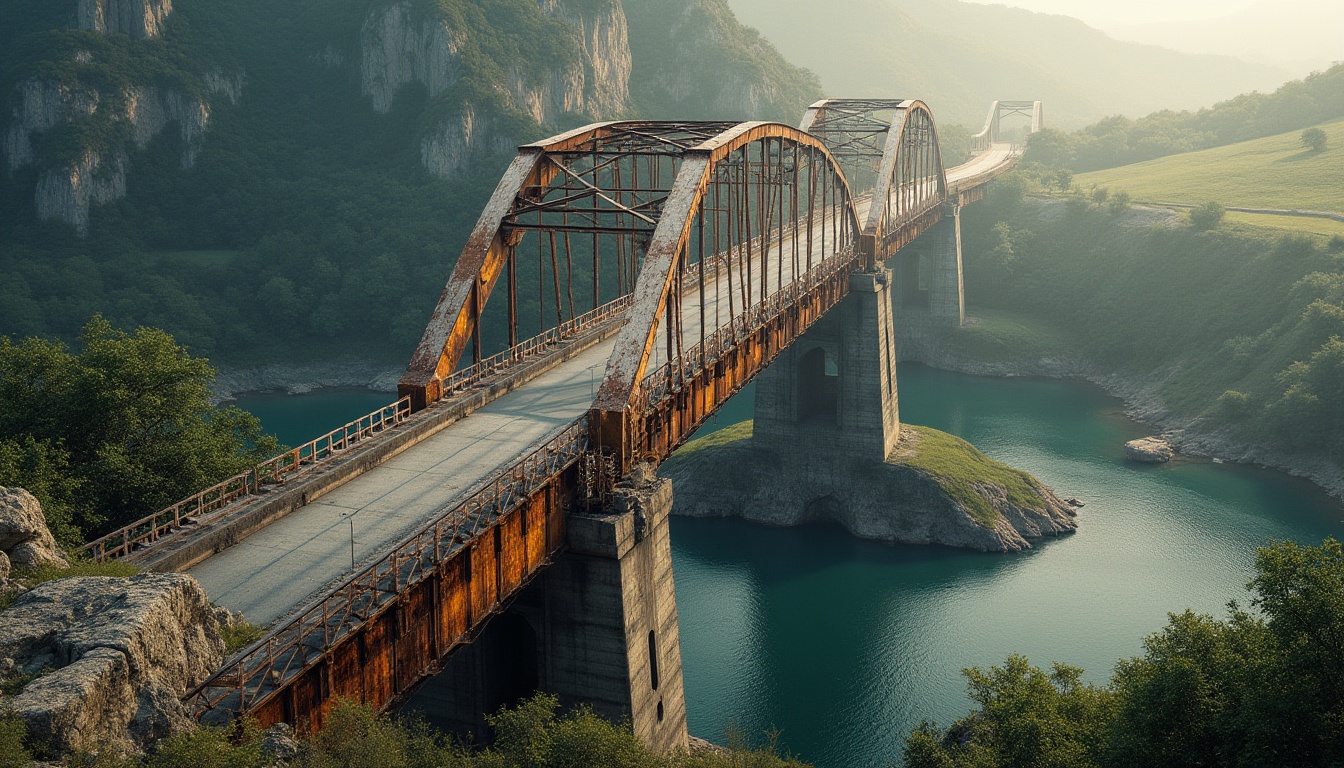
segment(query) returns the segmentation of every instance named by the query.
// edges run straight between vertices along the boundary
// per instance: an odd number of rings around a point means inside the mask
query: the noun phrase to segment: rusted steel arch
[[[841,164],[855,194],[861,196],[871,191],[876,182],[888,135],[894,124],[893,114],[907,102],[899,99],[826,99],[812,104],[805,113],[799,129],[819,137]]]
[[[947,182],[935,122],[927,105],[917,100],[908,100],[900,103],[888,132],[876,184],[873,190],[860,242],[866,269],[885,260],[940,219],[947,199]]]
[[[833,185],[829,204],[823,203],[824,209],[834,212],[841,225],[832,225],[832,237],[842,225],[850,259],[860,229],[851,191],[841,165],[819,138],[781,123],[743,122],[686,152],[658,226],[654,232],[631,301],[631,308],[617,340],[592,412],[596,446],[621,454],[619,465],[624,466],[630,446],[630,429],[649,404],[639,399],[660,327],[667,325],[668,346],[673,348],[674,324],[680,324],[682,280],[688,272],[692,233],[705,231],[704,212],[719,199],[707,200],[710,187],[723,183],[719,176],[725,169],[739,167],[750,150],[781,158],[790,152],[796,166],[803,155],[815,160],[825,183]],[[685,378],[687,361],[678,339],[665,367]],[[797,216],[786,224],[782,214],[775,222],[782,252],[785,228],[801,231]],[[772,248],[774,235],[768,232],[748,238],[764,251]],[[701,272],[708,257],[700,244]],[[810,219],[807,223],[809,233],[815,229]],[[738,189],[752,200],[751,191]],[[697,214],[702,224],[696,227]]]
[[[454,372],[470,344],[477,360],[480,356],[481,316],[487,302],[527,231],[549,229],[552,237],[556,231],[578,230],[579,226],[568,226],[570,213],[589,224],[584,232],[613,231],[632,233],[642,228],[652,232],[661,195],[651,184],[642,204],[623,204],[632,191],[605,189],[568,169],[569,161],[578,156],[593,158],[589,167],[596,181],[601,164],[614,158],[675,157],[734,124],[725,122],[616,121],[592,124],[536,143],[524,145],[503,176],[473,230],[442,293],[399,386],[400,394],[411,397],[413,410],[419,410],[443,397],[443,380]],[[547,198],[554,182],[559,178],[581,190],[558,201]],[[510,281],[510,345],[517,344],[513,285]],[[619,226],[601,228],[596,220],[602,216],[619,218]],[[545,218],[563,217],[566,224],[545,223]],[[564,206],[583,200],[586,207]]]
[[[973,150],[982,152],[989,149],[994,143],[1003,141],[1001,126],[1002,119],[1007,116],[1024,116],[1030,118],[1030,133],[1040,132],[1043,126],[1043,110],[1041,101],[1007,100],[996,100],[992,104],[982,131],[973,137]]]

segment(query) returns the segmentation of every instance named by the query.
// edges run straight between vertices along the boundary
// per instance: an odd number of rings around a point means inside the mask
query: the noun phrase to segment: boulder
[[[1126,456],[1128,460],[1141,463],[1164,463],[1170,461],[1174,455],[1174,450],[1168,442],[1158,437],[1148,437],[1127,442],[1125,446]]]
[[[68,567],[69,563],[64,556],[47,526],[40,504],[28,491],[17,488],[0,487],[0,552],[5,552],[13,566],[30,568],[46,565]]]
[[[293,728],[285,723],[277,723],[264,732],[260,749],[263,757],[273,761],[282,761],[280,764],[295,758],[301,753],[302,746],[295,736]]]
[[[46,582],[26,592],[4,613],[0,628],[0,658],[14,659],[13,675],[38,675],[7,703],[26,721],[29,733],[43,734],[53,751],[62,755],[79,750],[128,752],[142,750],[153,741],[191,728],[192,721],[179,699],[206,678],[223,661],[224,647],[213,608],[197,581],[186,575],[147,573],[128,578],[76,577]]]
[[[0,551],[0,586],[3,586],[7,580],[11,571],[11,562],[6,554],[2,551]]]

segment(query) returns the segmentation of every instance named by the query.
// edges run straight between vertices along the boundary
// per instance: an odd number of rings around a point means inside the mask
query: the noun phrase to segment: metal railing
[[[189,524],[202,515],[220,509],[241,498],[256,494],[265,486],[278,483],[330,460],[357,443],[402,423],[410,414],[410,398],[405,397],[291,450],[287,451],[159,511],[84,545],[81,551],[96,561],[127,556],[137,549]]]
[[[358,442],[404,421],[410,414],[410,401],[408,397],[373,412],[180,501],[91,542],[83,547],[83,552],[96,561],[124,557],[172,532],[192,523],[202,515],[222,508],[242,498],[256,494],[265,486],[281,482],[321,464]],[[455,372],[444,381],[444,397],[463,391],[511,366],[540,356],[556,345],[624,313],[629,307],[631,296],[626,294],[495,355]]]
[[[495,472],[472,496],[446,509],[434,522],[410,537],[373,565],[366,567],[294,617],[240,652],[183,700],[199,719],[210,720],[210,712],[225,711],[231,715],[250,711],[284,688],[286,682],[321,660],[334,647],[392,605],[403,592],[420,582],[446,559],[459,552],[506,515],[518,508],[535,492],[581,458],[589,445],[589,422],[586,414],[514,465]]]
[[[631,303],[631,294],[625,294],[610,302],[564,322],[557,326],[497,354],[481,360],[446,377],[443,382],[443,397],[467,389],[503,369],[523,361],[540,356],[551,347],[624,313]]]
[[[816,266],[777,292],[734,317],[730,322],[688,349],[681,357],[680,370],[675,362],[668,361],[645,375],[632,403],[635,413],[646,413],[654,405],[671,394],[681,382],[693,377],[755,331],[783,313],[786,308],[795,304],[804,295],[839,272],[854,267],[857,252],[852,244]]]

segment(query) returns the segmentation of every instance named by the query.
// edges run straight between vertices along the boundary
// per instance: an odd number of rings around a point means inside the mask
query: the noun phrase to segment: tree
[[[48,509],[64,517],[57,531],[64,545],[78,545],[81,534],[97,534],[141,517],[270,457],[278,449],[275,439],[263,433],[256,418],[238,408],[214,408],[209,401],[214,372],[205,359],[193,357],[164,331],[141,327],[131,334],[117,329],[97,315],[83,327],[77,353],[58,342],[33,337],[17,342],[0,336],[0,484],[28,487]]]
[[[1301,141],[1304,147],[1313,152],[1321,152],[1325,150],[1327,146],[1328,138],[1324,131],[1317,127],[1305,129],[1301,135]]]
[[[1108,207],[1109,211],[1113,214],[1119,215],[1128,211],[1131,205],[1131,196],[1126,191],[1120,191],[1112,195]]]
[[[1257,550],[1255,578],[1248,584],[1256,614],[1230,603],[1226,620],[1189,612],[1170,615],[1167,627],[1143,641],[1144,655],[1119,662],[1110,684],[1099,688],[1080,684],[1078,670],[1057,665],[1049,675],[1015,655],[1002,667],[965,671],[977,709],[945,731],[925,722],[907,738],[905,754],[907,768],[1006,768],[1013,766],[1128,768],[1132,766],[1272,768],[1334,768],[1344,754],[1344,547],[1330,538],[1316,548],[1283,542]]]
[[[1216,202],[1211,201],[1191,209],[1189,213],[1189,220],[1194,228],[1201,231],[1214,229],[1220,224],[1226,214],[1223,206]]]

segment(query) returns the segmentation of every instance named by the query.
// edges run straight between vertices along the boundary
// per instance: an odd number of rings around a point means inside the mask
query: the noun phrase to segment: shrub
[[[1189,213],[1189,219],[1192,226],[1197,230],[1206,231],[1216,228],[1221,222],[1225,215],[1225,208],[1217,202],[1211,201],[1191,209]]]

